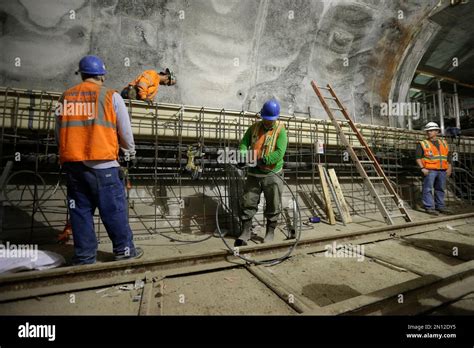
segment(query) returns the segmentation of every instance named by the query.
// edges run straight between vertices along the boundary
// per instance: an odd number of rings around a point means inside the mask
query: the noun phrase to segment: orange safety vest
[[[251,126],[252,128],[251,142],[250,146],[252,150],[256,151],[257,159],[261,159],[264,155],[267,156],[274,151],[275,151],[277,140],[281,131],[284,127],[284,123],[280,121],[276,121],[272,128],[272,129],[265,131],[263,121],[259,121]],[[275,165],[268,165],[264,166],[259,166],[260,169],[271,171],[275,168]]]
[[[138,90],[138,95],[139,99],[143,100],[148,99],[153,99],[157,93],[160,85],[160,75],[154,70],[146,70],[135,78],[135,80],[130,83],[129,82],[129,86],[136,86]]]
[[[71,88],[64,92],[60,100],[58,113],[59,143],[59,151],[60,163],[93,160],[116,160],[118,157],[119,147],[116,127],[117,117],[113,105],[112,95],[117,91],[104,87],[92,82],[83,82]]]
[[[424,140],[420,142],[423,150],[423,157],[421,160],[424,168],[432,170],[440,170],[438,169],[447,170],[448,168],[448,156],[449,148],[447,142],[443,139],[438,139],[440,151],[439,152],[436,146],[432,142],[428,140]]]

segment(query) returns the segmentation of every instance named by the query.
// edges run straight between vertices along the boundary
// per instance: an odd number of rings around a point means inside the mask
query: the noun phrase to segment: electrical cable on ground
[[[293,198],[294,212],[297,211],[298,217],[298,221],[294,221],[293,222],[296,234],[294,243],[290,246],[287,252],[282,256],[274,259],[261,261],[251,259],[244,256],[240,255],[240,252],[235,251],[240,250],[230,246],[225,239],[223,234],[220,228],[219,221],[219,209],[221,206],[223,201],[219,189],[219,194],[221,199],[217,206],[216,211],[216,226],[220,237],[227,248],[233,255],[243,260],[248,263],[259,265],[272,266],[276,265],[282,262],[290,256],[298,243],[300,239],[301,235],[301,215],[299,207],[297,202],[297,198],[294,193],[286,182],[283,177],[272,171],[267,174],[272,174],[279,178],[286,186],[291,194]],[[236,165],[228,164],[239,169]],[[296,216],[294,213],[294,220],[295,220]],[[245,167],[240,168],[244,169]]]

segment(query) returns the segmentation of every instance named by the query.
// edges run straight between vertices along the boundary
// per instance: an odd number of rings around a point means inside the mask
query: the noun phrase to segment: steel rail
[[[25,272],[17,274],[0,276],[0,302],[15,300],[96,287],[124,282],[132,281],[147,271],[156,272],[166,272],[170,274],[174,272],[181,272],[188,267],[208,267],[209,269],[241,266],[246,264],[226,250],[220,250],[194,255],[183,255],[161,259],[124,261],[58,268],[50,270]],[[297,254],[310,252],[311,248],[321,249],[322,245],[341,240],[354,242],[358,239],[374,236],[375,240],[381,240],[392,239],[395,231],[410,231],[414,234],[423,233],[414,230],[421,227],[431,227],[451,221],[473,218],[474,213],[456,215],[397,225],[385,226],[362,231],[300,240]],[[245,247],[240,249],[240,254],[263,260],[274,259],[277,252],[284,252],[293,241],[284,241],[278,243]]]

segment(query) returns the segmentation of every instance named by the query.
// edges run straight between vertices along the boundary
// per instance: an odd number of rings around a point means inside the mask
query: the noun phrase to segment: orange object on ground
[[[70,222],[68,221],[64,229],[58,236],[58,243],[62,243],[63,244],[67,243],[72,235],[72,227]]]

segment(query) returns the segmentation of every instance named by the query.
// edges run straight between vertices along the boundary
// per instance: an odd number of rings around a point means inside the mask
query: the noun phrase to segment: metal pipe
[[[427,122],[427,108],[426,93],[423,93],[423,107],[422,118],[422,122],[425,123]]]
[[[460,123],[460,111],[459,102],[459,98],[457,90],[457,85],[455,82],[453,86],[454,88],[454,111],[456,122],[456,128],[461,128]]]
[[[437,80],[437,86],[438,88],[437,93],[438,97],[439,113],[439,119],[440,123],[441,133],[443,135],[445,134],[444,119],[444,107],[443,92],[441,86],[440,80]]]

